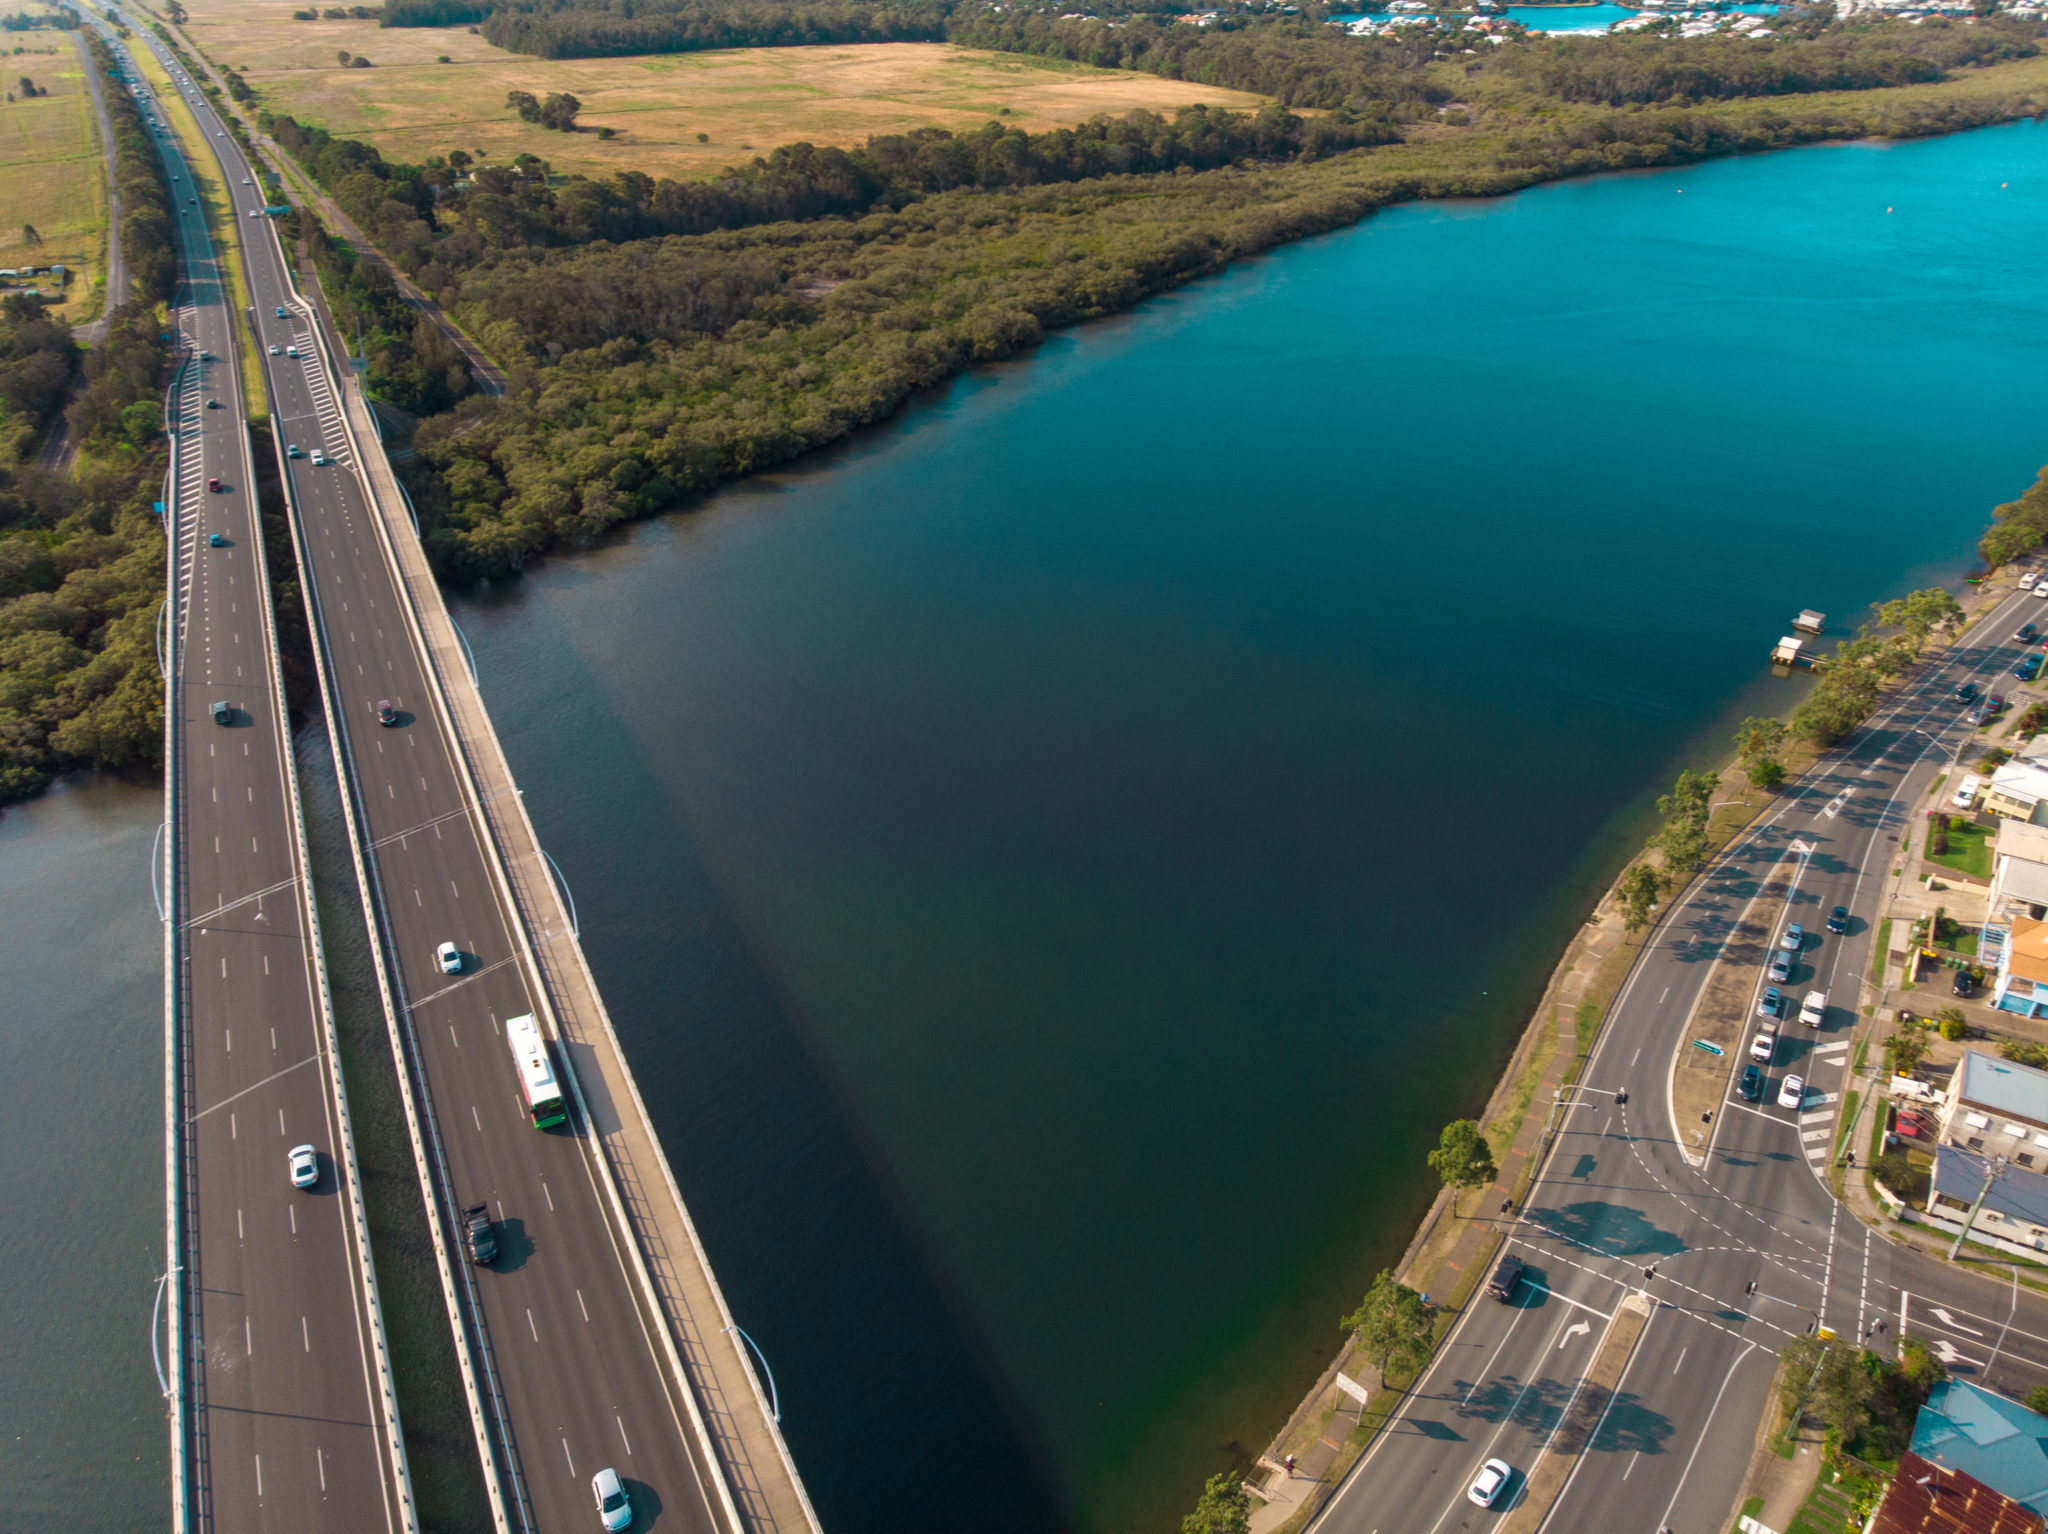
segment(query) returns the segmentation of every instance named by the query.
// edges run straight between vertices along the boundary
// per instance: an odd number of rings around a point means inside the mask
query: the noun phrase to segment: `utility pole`
[[[1964,1242],[1968,1237],[1981,1210],[1993,1186],[2008,1170],[2008,1162],[2002,1154],[1993,1158],[1987,1167],[1985,1181],[1979,1195],[1968,1211],[1961,1228],[1947,1255],[1948,1262],[1955,1261]]]

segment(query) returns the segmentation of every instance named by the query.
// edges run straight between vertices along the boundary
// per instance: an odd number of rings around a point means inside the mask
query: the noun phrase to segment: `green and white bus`
[[[506,1024],[506,1035],[519,1076],[522,1100],[534,1127],[545,1128],[564,1122],[567,1117],[559,1083],[553,1070],[547,1044],[531,1014],[510,1018]]]

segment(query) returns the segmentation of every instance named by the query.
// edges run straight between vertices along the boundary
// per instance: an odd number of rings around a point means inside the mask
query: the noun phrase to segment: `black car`
[[[1953,993],[1956,997],[1967,998],[1973,993],[1975,982],[1970,971],[1966,967],[1955,971],[1952,987]]]
[[[218,725],[226,726],[232,724],[234,717],[234,710],[231,704],[225,701],[215,701],[210,708],[214,722]]]
[[[399,722],[399,715],[389,700],[379,700],[375,706],[379,724],[387,727],[394,726]]]
[[[1842,934],[1847,932],[1849,924],[1849,912],[1846,906],[1837,905],[1831,912],[1825,924],[1829,933]]]
[[[1967,704],[1975,700],[1978,695],[1978,688],[1974,682],[1965,682],[1956,688],[1953,694],[1954,701],[1960,704]]]
[[[466,1208],[462,1211],[465,1232],[473,1262],[479,1266],[489,1266],[497,1257],[497,1247],[493,1226],[488,1213],[488,1204],[480,1204]]]
[[[1762,1072],[1759,1066],[1754,1063],[1745,1066],[1740,1079],[1739,1088],[1740,1095],[1747,1100],[1754,1102],[1760,1100],[1764,1084]]]
[[[2029,622],[2022,625],[2013,636],[2014,640],[2023,644],[2031,642],[2037,635],[2038,631],[2037,626]]]
[[[1512,1255],[1503,1255],[1497,1264],[1487,1285],[1487,1294],[1504,1304],[1512,1300],[1516,1287],[1523,1274],[1525,1266],[1521,1260]]]

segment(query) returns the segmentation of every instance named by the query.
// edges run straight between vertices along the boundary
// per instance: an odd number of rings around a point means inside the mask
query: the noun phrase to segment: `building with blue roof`
[[[1962,1380],[1949,1380],[1936,1387],[1917,1417],[1910,1452],[1933,1464],[1960,1471],[2038,1515],[2048,1515],[2048,1418],[2012,1400]]]

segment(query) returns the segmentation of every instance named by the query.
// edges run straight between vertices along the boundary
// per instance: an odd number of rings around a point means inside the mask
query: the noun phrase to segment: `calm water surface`
[[[167,1435],[151,1360],[150,1309],[164,1254],[162,937],[151,895],[149,864],[163,799],[156,791],[100,783],[60,789],[0,817],[0,1038],[11,1111],[0,1128],[0,1229],[7,1233],[7,1275],[0,1292],[0,1422],[7,1424],[0,1460],[0,1528],[135,1531],[163,1529],[168,1510]]]
[[[1959,571],[1981,523],[2048,458],[2048,129],[2025,125],[1900,148],[1835,147],[1549,188],[1490,204],[1414,207],[1288,250],[970,379],[852,448],[458,608],[535,819],[572,885],[591,956],[740,1321],[767,1350],[798,1459],[834,1532],[1173,1528],[1203,1475],[1260,1446],[1338,1342],[1336,1318],[1405,1243],[1430,1191],[1421,1155],[1441,1124],[1483,1101],[1549,967],[1655,788],[1751,709],[1788,701],[1761,673],[1767,647],[1805,605],[1848,619],[1874,600]]]

